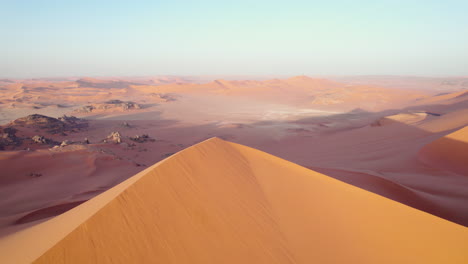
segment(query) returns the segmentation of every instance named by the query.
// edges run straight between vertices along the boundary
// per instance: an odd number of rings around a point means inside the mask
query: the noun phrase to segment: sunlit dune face
[[[29,242],[28,254],[17,254],[13,251],[0,257],[7,261],[43,263],[70,261],[82,263],[92,261],[103,263],[161,261],[167,263],[205,263],[211,260],[226,263],[254,262],[259,263],[308,263],[317,261],[321,263],[353,262],[360,263],[392,263],[410,260],[431,263],[446,261],[462,264],[467,255],[465,240],[468,235],[466,228],[430,215],[352,186],[254,149],[213,138],[189,148],[142,172],[108,191],[60,216],[0,241],[0,246],[6,249],[15,247],[17,243]],[[48,238],[39,242],[38,237]]]

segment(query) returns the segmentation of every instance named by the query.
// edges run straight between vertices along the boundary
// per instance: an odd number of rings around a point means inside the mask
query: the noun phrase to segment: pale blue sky
[[[156,1],[42,0],[0,0],[0,77],[22,78],[38,77],[85,76],[103,76],[190,75],[218,74],[223,75],[368,75],[372,74],[405,75],[468,75],[468,0],[380,0],[277,1],[251,0],[224,1],[218,0],[190,1],[174,0]]]

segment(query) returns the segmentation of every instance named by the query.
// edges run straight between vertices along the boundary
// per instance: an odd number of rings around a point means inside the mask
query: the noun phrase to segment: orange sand
[[[60,216],[0,240],[0,263],[58,263],[167,263],[465,263],[468,256],[468,232],[466,228],[347,184],[254,149],[213,138],[183,151],[151,167],[93,199]]]

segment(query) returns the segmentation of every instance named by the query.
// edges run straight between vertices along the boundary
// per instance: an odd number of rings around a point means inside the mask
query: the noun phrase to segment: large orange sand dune
[[[55,218],[0,240],[0,263],[69,263],[465,263],[468,258],[468,229],[461,226],[336,180],[257,150],[213,138],[185,150],[151,167],[93,199]]]

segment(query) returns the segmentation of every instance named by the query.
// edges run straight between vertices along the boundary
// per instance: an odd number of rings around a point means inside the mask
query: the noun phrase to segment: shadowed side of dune
[[[468,127],[464,127],[446,136],[440,138],[428,144],[421,149],[419,153],[419,159],[430,166],[454,172],[463,175],[468,175]]]
[[[321,263],[462,263],[468,256],[468,232],[466,228],[355,187],[257,150],[213,138],[178,153],[81,205],[53,219],[0,241],[0,249],[20,247],[26,240],[29,248],[19,256],[13,252],[0,258],[8,262],[65,263]]]
[[[378,193],[385,197],[392,197],[396,201],[427,212],[439,212],[440,208],[435,204],[422,197],[416,192],[408,187],[397,183],[382,177],[361,172],[328,168],[311,167],[312,170],[328,175],[333,175],[334,178],[339,180],[375,193]]]
[[[60,204],[36,210],[27,214],[15,221],[15,224],[22,224],[31,222],[46,218],[55,216],[63,213],[85,202],[85,200],[83,201],[79,201],[67,203]]]

